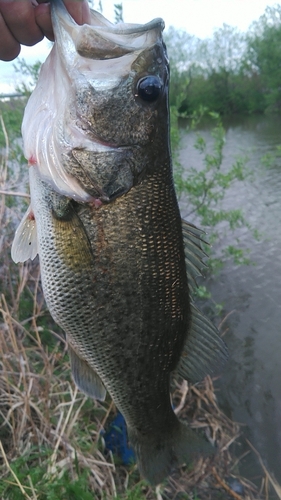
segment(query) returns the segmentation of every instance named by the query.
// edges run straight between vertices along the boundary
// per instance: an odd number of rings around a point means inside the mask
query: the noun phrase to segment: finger
[[[48,3],[43,3],[35,7],[34,11],[36,23],[37,23],[40,29],[43,33],[49,40],[54,41],[54,37],[51,19],[50,8],[50,4]]]
[[[19,55],[21,48],[18,42],[13,36],[7,26],[1,14],[0,15],[0,59],[4,61],[10,61],[14,59]]]
[[[44,37],[38,25],[36,24],[34,12],[34,8],[29,0],[0,0],[0,11],[7,26],[13,36],[19,43],[27,45],[33,45],[38,42]]]
[[[64,3],[68,11],[73,18],[76,22],[77,24],[81,25],[86,23],[90,24],[91,20],[90,10],[89,5],[87,0],[63,0]],[[37,0],[38,4],[42,4],[48,1],[49,0]]]
[[[89,5],[87,0],[64,0],[64,3],[68,11],[73,18],[76,22],[76,23],[80,25],[85,24],[90,24],[91,20]]]
[[[50,3],[45,4],[45,0],[38,0],[38,6],[34,8],[36,22],[45,36],[49,39],[53,41],[54,37],[51,21],[50,8]],[[78,24],[83,24],[87,23],[90,24],[91,20],[90,12],[89,7],[87,0],[65,0],[65,5],[70,14],[77,23]]]

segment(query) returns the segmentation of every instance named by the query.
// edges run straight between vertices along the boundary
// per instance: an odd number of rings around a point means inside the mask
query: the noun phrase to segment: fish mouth
[[[85,58],[99,61],[120,58],[129,54],[135,59],[137,53],[144,50],[157,42],[160,38],[165,26],[164,22],[161,18],[157,18],[145,24],[131,24],[123,23],[113,24],[106,19],[103,15],[91,9],[91,24],[78,25],[73,19],[66,9],[62,0],[52,0],[51,5],[51,12],[55,38],[65,58],[69,59],[74,52]]]

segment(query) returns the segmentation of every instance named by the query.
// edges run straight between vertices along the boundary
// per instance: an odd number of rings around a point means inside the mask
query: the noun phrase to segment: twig
[[[246,438],[246,441],[250,447],[254,452],[257,456],[261,466],[263,470],[266,475],[266,477],[269,481],[273,487],[280,500],[281,498],[281,487],[277,482],[271,475],[267,470],[264,464],[263,463],[261,456],[259,453],[250,442]]]
[[[50,460],[51,466],[53,469],[56,460],[58,449],[66,429],[69,420],[75,403],[78,390],[76,386],[75,387],[73,395],[72,393],[72,398],[69,407],[69,409],[65,418],[65,420],[59,435]],[[61,412],[61,416],[64,416],[63,412],[62,414]]]
[[[26,193],[10,191],[7,191],[0,189],[0,194],[13,196],[17,196],[21,197],[30,198],[30,195]]]
[[[116,498],[117,496],[117,491],[114,478],[112,474],[110,475],[112,488],[113,493],[113,497]]]
[[[13,476],[22,493],[28,500],[32,500],[32,498],[27,494],[19,480],[15,473],[10,466],[1,441],[0,442],[0,450],[2,454],[3,458],[8,469]]]
[[[161,485],[158,485],[155,490],[157,500],[163,500],[163,498],[161,492]]]
[[[231,315],[236,312],[235,308],[234,310],[232,310],[227,314],[226,314],[218,326],[218,327],[219,332],[222,326],[229,317]]]
[[[184,380],[182,384],[181,389],[180,389],[182,394],[181,397],[180,403],[178,405],[174,410],[174,411],[176,415],[181,411],[184,406],[186,398],[188,391],[188,386],[187,381]]]
[[[225,489],[227,493],[237,500],[242,500],[242,497],[232,490],[226,483],[218,474],[215,469],[214,467],[212,470],[212,473],[215,478],[219,484],[219,485]]]
[[[7,162],[9,155],[9,140],[7,131],[5,125],[2,115],[0,115],[0,117],[1,127],[5,138],[6,152],[5,156],[6,164],[7,166]]]
[[[34,496],[34,500],[38,498],[37,497],[34,487],[34,486],[32,482],[31,476],[30,475],[26,476],[28,477],[28,481],[29,481],[32,492]]]
[[[250,450],[245,451],[241,456],[240,456],[235,460],[231,466],[231,470],[235,469],[238,463],[250,453]]]
[[[100,423],[99,429],[96,436],[95,441],[98,441],[100,434],[100,430],[104,428],[106,422],[108,417],[114,406],[114,402],[112,400],[109,406],[103,419]]]
[[[70,435],[75,424],[77,419],[78,419],[79,415],[80,412],[85,403],[88,399],[85,395],[81,403],[75,413],[70,423],[66,432],[65,433],[65,434],[68,439]]]

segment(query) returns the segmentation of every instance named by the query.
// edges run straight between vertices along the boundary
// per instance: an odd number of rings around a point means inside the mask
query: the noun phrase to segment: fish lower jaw
[[[92,129],[88,126],[82,129],[80,127],[72,130],[76,138],[76,142],[72,141],[72,149],[81,149],[94,152],[105,152],[116,151],[130,148],[139,146],[136,144],[130,144],[118,143],[113,140],[107,140],[100,136]],[[67,139],[65,143],[70,143]]]
[[[96,140],[92,140],[89,148],[89,144],[88,143],[86,148],[85,146],[81,149],[84,149],[88,151],[100,153],[105,152],[111,152],[115,151],[119,149],[119,146],[115,145],[116,144],[109,143],[95,139]],[[80,147],[76,147],[77,150]]]
[[[95,138],[88,142],[83,144],[83,148],[82,146],[74,146],[73,150],[74,149],[82,149],[86,151],[100,153],[105,153],[123,151],[123,150],[131,148],[135,146],[134,144],[130,145],[122,144],[118,144],[111,142],[107,142],[97,138]]]

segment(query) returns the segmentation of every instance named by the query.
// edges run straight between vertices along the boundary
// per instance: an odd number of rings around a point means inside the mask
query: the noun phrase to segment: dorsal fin
[[[182,354],[182,355],[177,367],[177,372],[185,379],[191,382],[197,382],[203,379],[206,375],[215,373],[228,358],[228,350],[217,329],[207,317],[196,308],[191,299],[191,322]],[[207,243],[201,236],[205,233],[192,224],[182,220],[182,226],[185,254],[186,272],[191,296],[195,292],[197,285],[196,278],[202,275],[202,270],[207,266],[204,261],[207,255],[202,248],[202,243]]]
[[[202,275],[202,271],[206,266],[203,259],[206,259],[207,255],[202,248],[202,243],[208,243],[201,238],[204,232],[192,224],[182,219],[182,229],[184,245],[186,269],[190,292],[192,294],[193,294],[197,286],[196,278]]]
[[[202,313],[191,302],[191,309],[192,317],[191,326],[183,350],[181,358],[176,369],[180,376],[191,382],[197,382],[201,380],[207,375],[211,375],[217,372],[228,358],[228,351],[225,343],[221,338],[217,329],[207,317]]]

